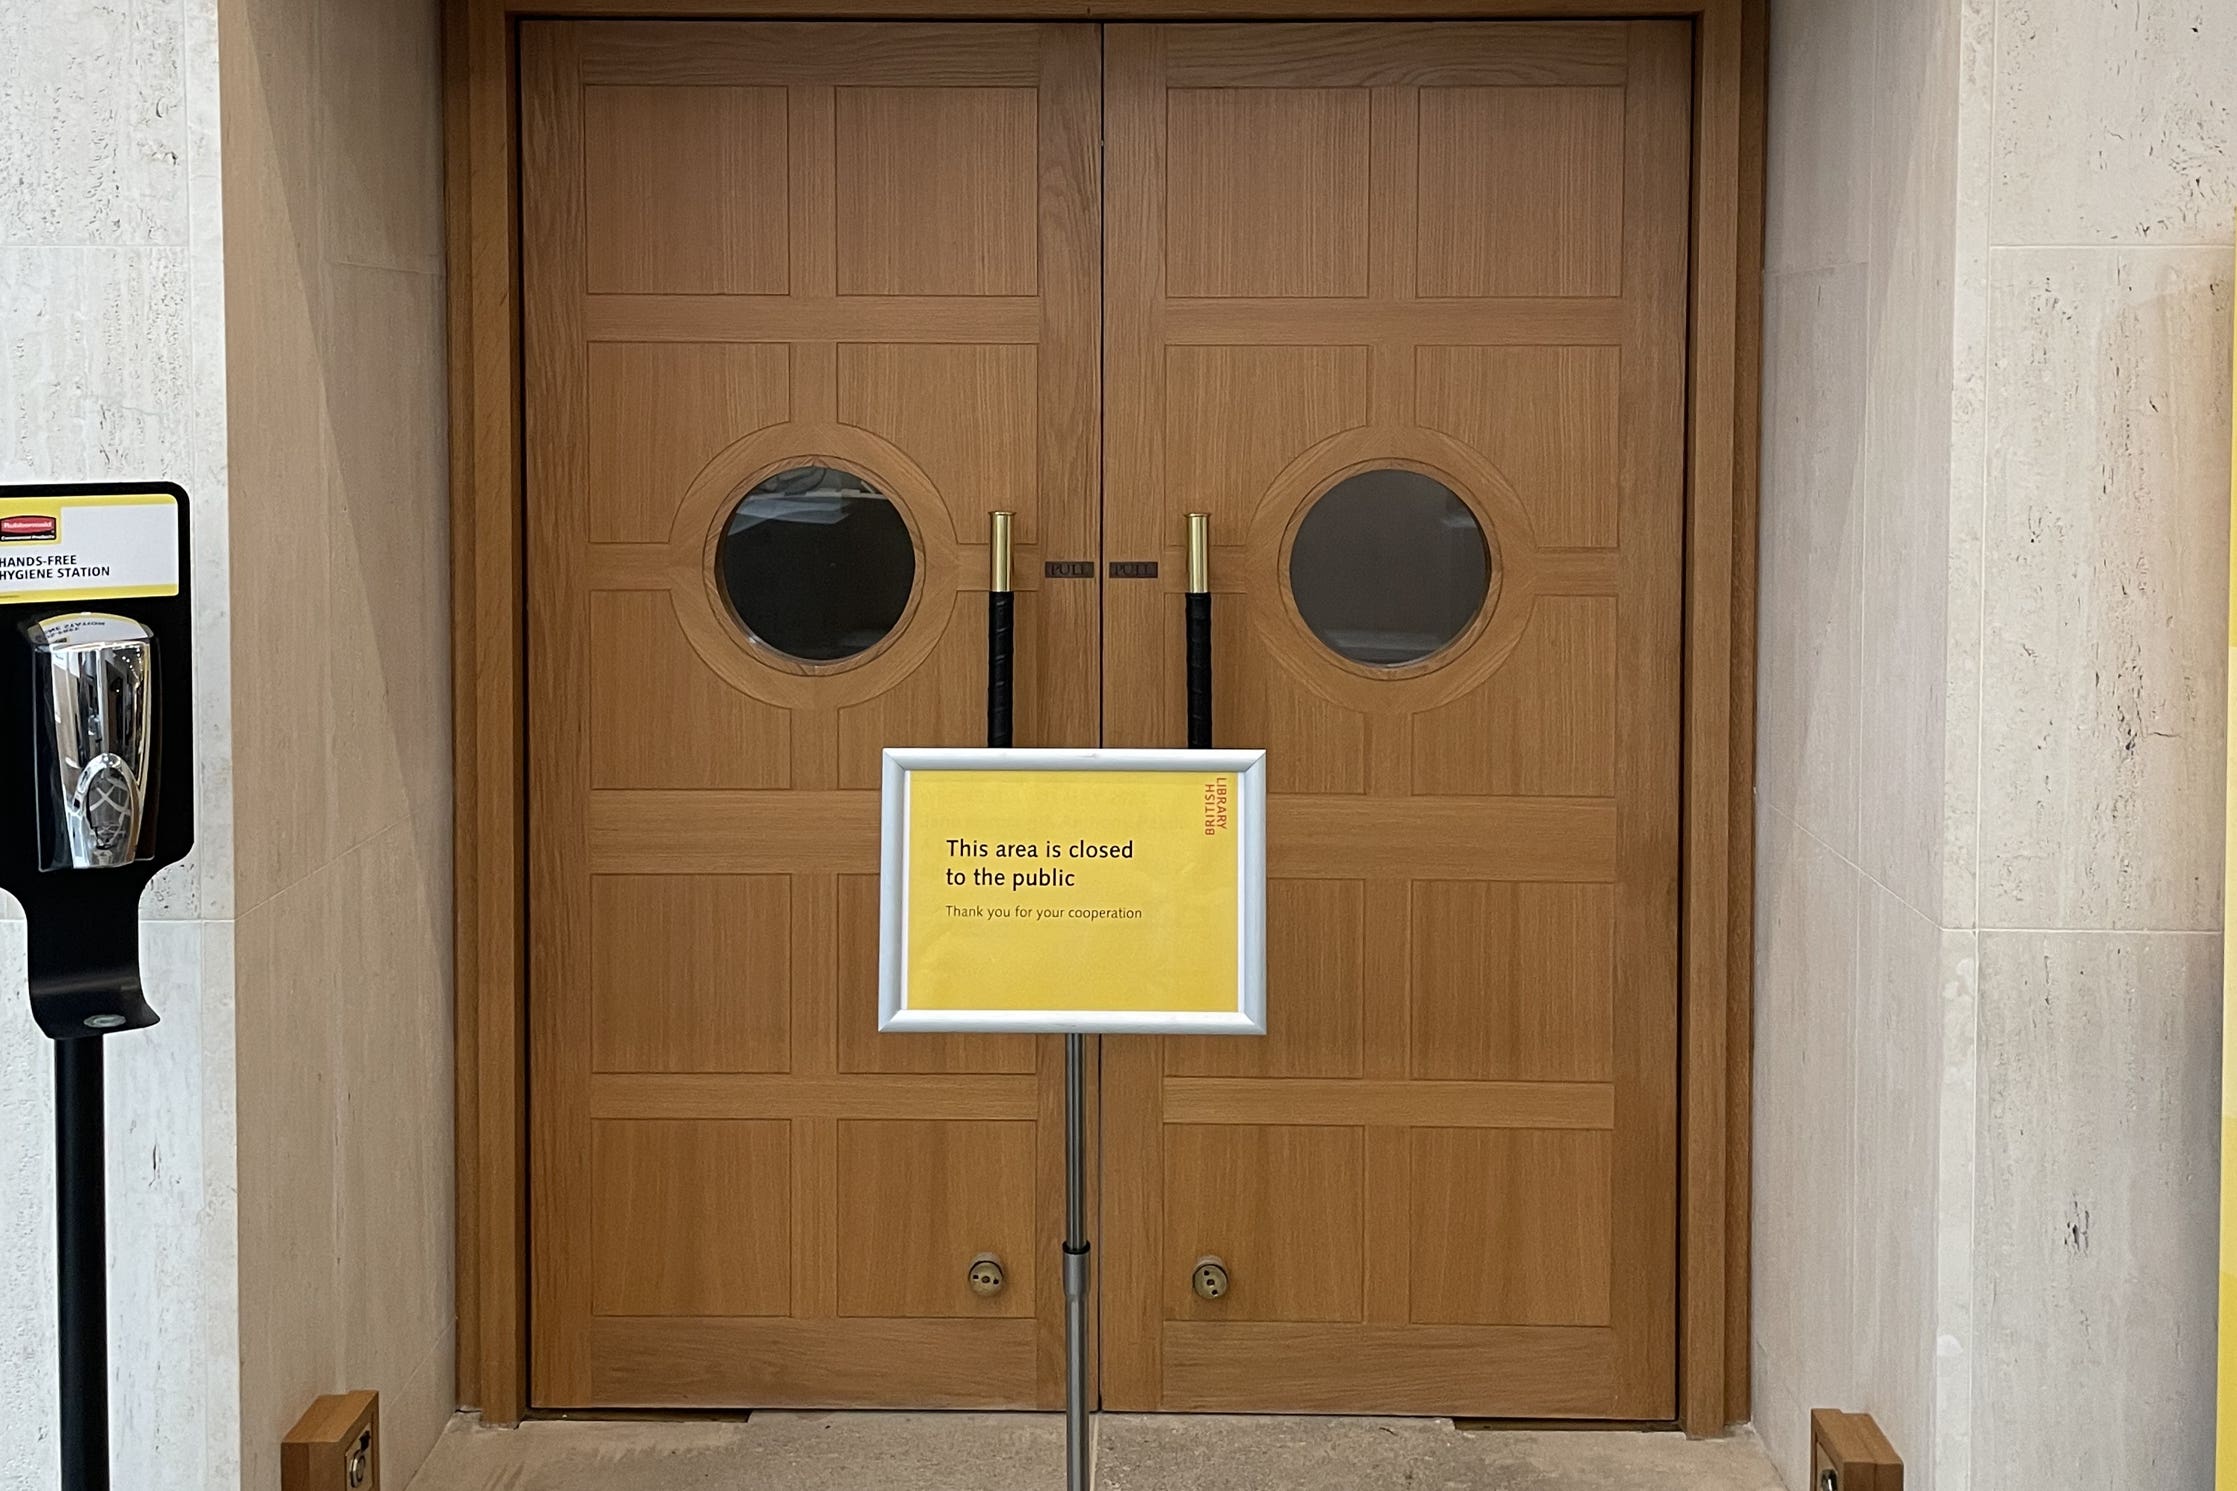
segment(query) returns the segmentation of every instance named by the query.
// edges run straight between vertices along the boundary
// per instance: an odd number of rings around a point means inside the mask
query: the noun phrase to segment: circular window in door
[[[723,593],[736,619],[757,642],[791,659],[810,664],[839,662],[869,652],[893,631],[906,610],[918,566],[909,528],[897,507],[870,483],[849,471],[825,466],[799,466],[776,473],[755,486],[733,508],[717,546],[716,563]]]
[[[1460,638],[1482,612],[1498,575],[1495,547],[1473,509],[1444,482],[1416,470],[1385,468],[1358,472],[1336,483],[1309,506],[1296,532],[1289,559],[1290,589],[1301,617],[1319,640],[1342,658],[1372,669],[1395,669],[1430,658]]]

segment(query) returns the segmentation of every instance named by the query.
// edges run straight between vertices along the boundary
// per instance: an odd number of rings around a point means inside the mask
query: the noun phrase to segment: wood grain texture
[[[1035,344],[1041,328],[1040,308],[1031,296],[844,296],[828,292],[791,295],[592,295],[584,307],[585,335],[592,341],[647,342],[787,342],[791,343],[874,342],[950,344]]]
[[[1034,92],[1017,88],[948,86],[869,87],[856,83],[837,91],[835,207],[847,230],[838,235],[837,284],[841,296],[939,295],[970,296],[1032,296],[1037,289],[1037,100]]]
[[[789,1068],[793,922],[789,876],[594,876],[591,888],[592,1066],[598,1072],[669,1071],[781,1071]]]
[[[1512,1129],[1417,1129],[1410,1134],[1410,1320],[1421,1324],[1597,1326],[1609,1325],[1612,1257],[1612,1134],[1607,1131],[1556,1132]],[[1482,1267],[1486,1255],[1499,1261],[1496,1270]]]
[[[1044,79],[1044,29],[1029,25],[886,24],[875,26],[837,26],[780,22],[676,25],[639,20],[583,25],[583,78],[589,84],[639,83],[671,87],[760,85],[776,86],[1036,87]],[[795,12],[817,17],[843,14],[844,6],[801,7]],[[665,7],[667,14],[688,14],[690,7]],[[609,5],[607,13],[628,11],[629,5]]]
[[[1735,556],[1731,605],[1730,716],[1726,799],[1731,831],[1725,864],[1730,891],[1727,920],[1724,1228],[1721,1249],[1703,1246],[1702,1255],[1712,1267],[1720,1251],[1724,1268],[1725,1423],[1744,1423],[1751,1418],[1750,1364],[1753,988],[1755,830],[1753,805],[1757,631],[1758,496],[1760,479],[1767,90],[1766,0],[1745,0],[1737,17],[1742,55],[1739,85],[1740,143],[1734,168],[1736,225],[1734,377],[1732,412],[1734,459],[1731,548]],[[1717,272],[1716,262],[1708,258],[1703,272]],[[1690,1323],[1683,1328],[1693,1350]]]
[[[1303,1021],[1289,1051],[1219,1058],[1180,1042],[1106,1063],[1108,1248],[1107,1406],[1450,1411],[1505,1394],[1506,1412],[1667,1417],[1675,1411],[1680,684],[1685,496],[1686,223],[1687,28],[1649,22],[1528,28],[1108,28],[1105,539],[1112,554],[1168,554],[1186,510],[1214,514],[1216,711],[1222,741],[1270,750],[1269,875],[1276,889],[1323,882],[1319,926],[1290,933]],[[1334,481],[1380,465],[1417,471],[1462,494],[1496,558],[1480,613],[1438,657],[1381,670],[1340,659],[1296,617],[1291,545],[1310,505]],[[1115,744],[1171,744],[1178,650],[1172,601],[1105,591],[1106,736]],[[1523,1387],[1489,1382],[1484,1357],[1431,1353],[1446,1378],[1412,1374],[1402,1394],[1360,1375],[1353,1344],[1463,1327],[1542,1327]],[[1439,1242],[1365,1253],[1368,1197],[1443,1229]],[[1187,1264],[1202,1251],[1235,1266],[1234,1292],[1209,1303],[1187,1293]],[[1323,999],[1358,970],[1359,999]]]
[[[1618,669],[1619,601],[1614,594],[1587,596],[1540,596],[1514,653],[1484,685],[1451,703],[1419,713],[1412,722],[1410,763],[1415,791],[1424,795],[1605,797],[1614,791],[1620,745]]]
[[[1160,1313],[1166,1320],[1359,1321],[1363,1315],[1365,1134],[1359,1127],[1171,1124],[1164,1126],[1165,1238],[1160,1270]],[[1230,1272],[1230,1292],[1209,1302],[1195,1296],[1190,1278],[1198,1258],[1216,1255]],[[1297,1225],[1300,1205],[1313,1210],[1311,1227]]]
[[[1263,490],[1290,462],[1326,437],[1367,423],[1369,352],[1364,346],[1227,346],[1173,346],[1165,353],[1165,437],[1169,448],[1192,452],[1191,462],[1175,472],[1175,500],[1212,516],[1214,534],[1244,534],[1252,513],[1251,495]]]
[[[1283,991],[1283,1016],[1262,1040],[1207,1038],[1173,1041],[1168,1049],[1167,1071],[1177,1076],[1356,1077],[1362,1070],[1360,1036],[1365,997],[1366,904],[1363,882],[1274,880],[1267,887],[1268,983]]]
[[[1159,1328],[1169,1411],[1430,1414],[1515,1418],[1605,1418],[1621,1416],[1608,1392],[1612,1331],[1577,1327],[1382,1325],[1334,1327],[1320,1323],[1171,1321]]]
[[[789,1126],[781,1121],[608,1121],[591,1124],[591,1182],[603,1202],[592,1215],[591,1268],[595,1315],[727,1316],[787,1314],[791,1303],[791,1155]]]
[[[894,1074],[869,1083],[846,1076],[733,1073],[599,1073],[591,1079],[586,1105],[592,1118],[822,1118],[1031,1119],[1036,1111],[1037,1084],[1030,1075],[977,1074]]]
[[[1623,194],[1607,191],[1608,182],[1623,179],[1626,87],[1440,87],[1421,91],[1419,293],[1429,298],[1497,298],[1511,296],[1611,296],[1622,292],[1621,241],[1626,218]]]
[[[913,1318],[1032,1317],[1035,1311],[1035,1135],[1032,1121],[852,1120],[839,1123],[838,1308],[846,1316]],[[993,1253],[1002,1263],[1008,1278],[1000,1294],[984,1299],[971,1291],[966,1275],[974,1257]]]
[[[595,1277],[591,1198],[595,1184],[585,1100],[590,1053],[586,979],[590,911],[582,807],[591,794],[589,710],[553,707],[579,690],[573,668],[592,646],[580,575],[589,496],[582,432],[588,424],[586,360],[576,323],[584,287],[584,128],[578,31],[545,24],[522,30],[522,236],[525,490],[530,494],[525,537],[528,613],[528,775],[530,917],[528,967],[536,986],[528,1007],[535,1032],[528,1046],[535,1109],[528,1140],[535,1257],[530,1275],[531,1393],[538,1403],[578,1403],[589,1399],[591,1356],[583,1331],[556,1327],[592,1317]]]
[[[922,13],[947,21],[1001,21],[1023,19],[1063,22],[1141,20],[1274,22],[1278,21],[1359,22],[1360,0],[1173,0],[1156,6],[1137,0],[919,0]],[[756,0],[747,11],[738,0],[546,0],[532,5],[521,0],[464,0],[478,17],[536,14],[562,16],[633,15],[712,18],[787,17],[891,19],[893,0]],[[1605,19],[1609,11],[1605,0],[1381,0],[1374,13],[1381,20],[1460,20],[1501,18]],[[1624,13],[1642,17],[1717,17],[1740,8],[1735,0],[1630,0]]]
[[[1000,1409],[1036,1399],[1035,1322],[1020,1319],[700,1318],[598,1317],[587,1326],[595,1369],[590,1391],[600,1403],[622,1408],[665,1409],[726,1408],[741,1404],[773,1408],[843,1408],[878,1398],[897,1380],[919,1383],[917,1406],[929,1409]],[[877,1341],[875,1351],[864,1351],[865,1337]]]
[[[495,1424],[517,1420],[526,1394],[525,1026],[523,716],[519,331],[513,4],[506,0],[450,0],[446,7],[446,157],[450,218],[454,550],[457,895],[460,1397]],[[1748,825],[1752,675],[1754,443],[1762,208],[1762,20],[1760,0],[1641,0],[1626,11],[1689,18],[1698,29],[1694,292],[1729,308],[1730,336],[1711,323],[1686,349],[1695,430],[1724,445],[1728,513],[1706,502],[1688,532],[1689,550],[1720,549],[1728,587],[1703,591],[1689,579],[1694,626],[1729,626],[1725,656],[1704,655],[1685,675],[1689,719],[1724,734],[1728,749],[1689,774],[1686,901],[1716,892],[1726,951],[1687,963],[1688,1051],[1684,1338],[1688,1428],[1704,1433],[1747,1415]],[[1622,336],[1604,301],[1506,300],[1486,306],[1394,308],[1409,335],[1448,345],[1615,344]],[[1291,330],[1268,303],[1196,302],[1164,316],[1186,341],[1329,341],[1323,327]],[[812,1333],[771,1346],[764,1337],[740,1348],[757,1366],[704,1402],[768,1401],[772,1349],[809,1371],[843,1360],[848,1346]],[[1384,17],[1597,16],[1599,0],[1394,0],[1376,9]],[[1078,19],[1118,9],[1116,0],[946,0],[926,12],[947,17]],[[734,16],[736,0],[549,0],[537,12]],[[722,336],[750,329],[764,297],[678,297],[657,335],[688,340],[695,316],[746,308]],[[1091,636],[1100,622],[1095,585],[1057,588],[1053,631]],[[962,320],[936,302],[863,316],[927,330],[902,336],[951,341]],[[865,0],[760,0],[762,16],[879,15],[891,8]],[[1070,672],[1051,683],[1052,718],[1093,721],[1093,675]],[[1158,12],[1172,19],[1257,19],[1266,9],[1258,0],[1183,0]],[[1091,371],[1058,400],[1044,371],[1043,422],[1092,422]],[[686,1387],[703,1388],[729,1346],[661,1322],[699,1366]],[[679,61],[673,82],[739,85],[735,59],[707,55],[703,77]],[[1721,458],[1697,445],[1689,487],[1713,499]],[[1283,8],[1295,20],[1357,14],[1346,0],[1300,0]],[[1717,1072],[1696,1065],[1698,1016],[1719,1022]],[[909,44],[896,47],[893,82],[934,83]],[[1436,1377],[1442,1347],[1416,1342],[1398,1370]],[[845,305],[826,301],[795,318],[785,335],[825,325]],[[1092,558],[1097,521],[1090,511],[1066,535],[1072,548]],[[1363,323],[1346,301],[1322,305],[1348,338]],[[1063,65],[1094,74],[1094,37],[1088,32]],[[1044,467],[1083,464],[1043,438]],[[1043,103],[1043,149],[1063,109]],[[1030,340],[1012,310],[1000,340]],[[1048,258],[1052,190],[1043,207],[1043,274]],[[1714,1126],[1694,1121],[1702,1100],[1719,1104]],[[1070,303],[1094,335],[1093,299]],[[1723,834],[1695,834],[1696,816],[1721,821]],[[1179,1357],[1192,1373],[1201,1355],[1184,1339]],[[793,83],[789,59],[762,83]],[[1066,191],[1092,179],[1092,167],[1070,173]],[[1050,1357],[1045,1327],[1027,1352]],[[796,915],[813,916],[813,898],[796,897]],[[1075,153],[1096,133],[1070,129]],[[615,83],[660,82],[613,73]],[[861,75],[859,55],[838,64]]]
[[[1166,1077],[1161,1084],[1164,1114],[1168,1122],[1214,1124],[1320,1124],[1353,1122],[1400,1127],[1507,1127],[1531,1129],[1609,1129],[1615,1125],[1616,1101],[1612,1086],[1592,1083],[1286,1079],[1277,1083],[1238,1078]]]
[[[1356,89],[1283,88],[1176,88],[1167,94],[1166,293],[1183,298],[1358,296],[1366,290],[1368,98]]]
[[[1620,539],[1618,450],[1621,400],[1619,348],[1589,345],[1529,347],[1422,347],[1412,369],[1423,420],[1473,445],[1511,481],[1541,543],[1551,547],[1615,547]]]
[[[1436,1080],[1606,1082],[1613,1077],[1617,991],[1616,894],[1611,886],[1426,880],[1414,883],[1412,904],[1416,970],[1411,993],[1412,1076]]]
[[[882,1034],[877,1031],[878,884],[876,875],[846,875],[838,878],[838,1070],[847,1073],[1033,1073],[1037,1068],[1036,1040],[1033,1036],[932,1033]]]
[[[1174,300],[1162,308],[1167,345],[1395,344],[1424,345],[1615,345],[1621,342],[1622,311],[1604,297],[1512,296],[1494,300],[1396,301],[1326,299],[1297,296]]]
[[[673,598],[664,590],[613,592],[590,590],[582,596],[589,612],[583,638],[588,648],[585,685],[598,699],[629,700],[628,706],[592,711],[589,716],[589,786],[594,789],[774,789],[789,786],[792,720],[786,712],[733,690],[703,667],[677,622]],[[677,731],[676,721],[688,718],[706,732],[702,736]]]
[[[584,189],[587,224],[587,287],[592,293],[785,294],[790,283],[786,224],[790,215],[787,98],[783,88],[606,86],[586,89]]]
[[[454,1016],[453,1020],[455,1229],[453,1271],[457,1317],[454,1360],[456,1402],[477,1407],[483,1395],[482,1271],[485,1256],[497,1251],[481,1228],[481,1191],[491,1178],[481,1152],[482,1100],[477,1024],[483,977],[476,944],[482,875],[476,819],[480,785],[469,754],[479,708],[467,627],[454,627],[450,685],[454,736],[452,814]],[[472,80],[473,25],[465,4],[447,3],[442,7],[445,200],[448,450],[452,499],[450,517],[451,602],[453,621],[472,617],[475,593],[473,437],[477,427],[475,354],[479,343],[473,325],[472,151],[475,134],[468,126]]]
[[[1042,1366],[1062,1301],[1044,1288],[1063,1157],[1039,1136],[1050,1115],[1042,1046],[1026,1038],[874,1038],[877,765],[885,744],[978,744],[984,732],[983,561],[966,573],[958,548],[994,505],[1016,503],[1042,533],[1094,533],[1096,212],[1092,33],[1056,28],[534,25],[523,28],[525,466],[534,1230],[533,1402],[545,1407],[697,1401],[699,1327],[755,1315],[803,1354],[768,1383],[749,1333],[727,1378],[733,1402],[1049,1406],[1061,1380]],[[890,635],[853,660],[788,658],[743,630],[715,568],[740,495],[774,470],[824,464],[862,473],[903,514],[912,547],[911,593]],[[1091,609],[1034,604],[1037,631],[1019,673],[1027,738],[1094,740],[1096,621]],[[1022,1369],[958,1394],[935,1363],[1016,1344]],[[1003,1253],[1018,1285],[982,1302],[964,1283],[975,1251]],[[980,1327],[1007,1315],[1020,1331],[990,1341]]]
[[[1683,123],[1693,114],[1690,35],[1679,25],[1642,23],[1630,30],[1631,80],[1625,95],[1624,176],[1630,183],[1623,226],[1623,286],[1634,329],[1626,348],[1622,453],[1625,523],[1618,572],[1625,605],[1617,657],[1627,681],[1619,707],[1617,921],[1620,996],[1615,1057],[1619,1141],[1613,1153],[1614,1193],[1627,1201],[1613,1215],[1611,1302],[1616,1323],[1616,1393],[1659,1419],[1676,1411],[1681,1377],[1673,1299],[1682,1302],[1673,1248],[1683,1183],[1673,1186],[1678,1164],[1680,1042],[1686,1019],[1670,865],[1679,858],[1683,826],[1679,770],[1685,763],[1684,652],[1662,617],[1697,615],[1685,602],[1688,503],[1685,439],[1688,249],[1678,224],[1688,220],[1688,172]],[[1645,738],[1670,742],[1652,753],[1636,747]]]
[[[1728,1352],[1745,1350],[1746,1331],[1728,1345],[1728,1202],[1733,1149],[1745,1139],[1731,1131],[1726,1089],[1735,1059],[1730,1010],[1750,959],[1733,960],[1734,927],[1750,914],[1735,904],[1735,887],[1750,884],[1745,857],[1751,798],[1736,797],[1738,783],[1753,783],[1749,745],[1734,735],[1734,720],[1746,717],[1753,679],[1734,675],[1753,619],[1752,468],[1738,453],[1744,392],[1752,392],[1756,356],[1739,301],[1759,299],[1760,220],[1747,203],[1760,198],[1742,180],[1749,84],[1742,7],[1733,2],[1703,14],[1694,51],[1696,200],[1693,241],[1688,569],[1687,713],[1685,854],[1690,864],[1718,867],[1688,883],[1683,981],[1686,1089],[1682,1146],[1685,1254],[1682,1300],[1684,1352],[1681,1419],[1690,1434],[1718,1434],[1732,1421]],[[1754,221],[1756,240],[1743,251],[1742,223]]]
[[[597,498],[592,507],[590,537],[594,543],[665,544],[683,493],[699,470],[724,447],[740,437],[785,421],[790,413],[791,358],[779,343],[602,343],[587,350],[590,393],[589,480]]]
[[[836,413],[841,421],[867,429],[909,451],[935,483],[956,495],[959,535],[984,535],[989,514],[998,510],[1014,513],[1013,542],[1035,544],[1041,534],[1038,405],[1040,390],[1036,349],[1033,345],[912,344],[849,343],[837,349]]]
[[[1174,29],[1167,43],[1167,81],[1175,87],[1438,87],[1442,86],[1621,85],[1628,59],[1622,37],[1609,29],[1523,23],[1412,25],[1383,22],[1348,24],[1210,24]]]

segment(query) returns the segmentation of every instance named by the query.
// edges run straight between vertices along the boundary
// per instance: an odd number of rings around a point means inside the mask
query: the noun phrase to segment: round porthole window
[[[716,561],[723,592],[738,621],[757,641],[793,659],[814,664],[843,660],[867,652],[892,632],[907,606],[917,565],[909,530],[898,509],[868,481],[843,469],[804,466],[785,470],[757,484],[733,509],[719,543]]]
[[[1497,557],[1473,510],[1450,488],[1432,476],[1400,468],[1359,472],[1337,483],[1310,506],[1297,532],[1290,556],[1290,587],[1301,615],[1316,637],[1340,656],[1368,667],[1393,668],[1420,661],[1448,646],[1472,624],[1490,593]]]

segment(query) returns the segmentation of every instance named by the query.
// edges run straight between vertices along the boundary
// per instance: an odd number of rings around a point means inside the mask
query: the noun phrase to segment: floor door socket
[[[281,1491],[380,1491],[378,1394],[369,1390],[317,1398],[282,1442]]]
[[[1871,1415],[1818,1408],[1811,1413],[1813,1466],[1811,1491],[1902,1491],[1902,1462]]]

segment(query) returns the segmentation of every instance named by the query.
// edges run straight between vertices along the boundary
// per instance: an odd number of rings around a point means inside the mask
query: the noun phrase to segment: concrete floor
[[[742,1422],[567,1421],[530,1423],[515,1430],[485,1429],[463,1416],[446,1434],[409,1491],[892,1491],[1061,1491],[1064,1480],[1062,1419],[1044,1414],[764,1413]],[[1693,1443],[1675,1434],[1595,1431],[1461,1431],[1446,1420],[1106,1415],[1097,1426],[1097,1491],[1652,1491],[1780,1491],[1777,1477],[1751,1434]]]

